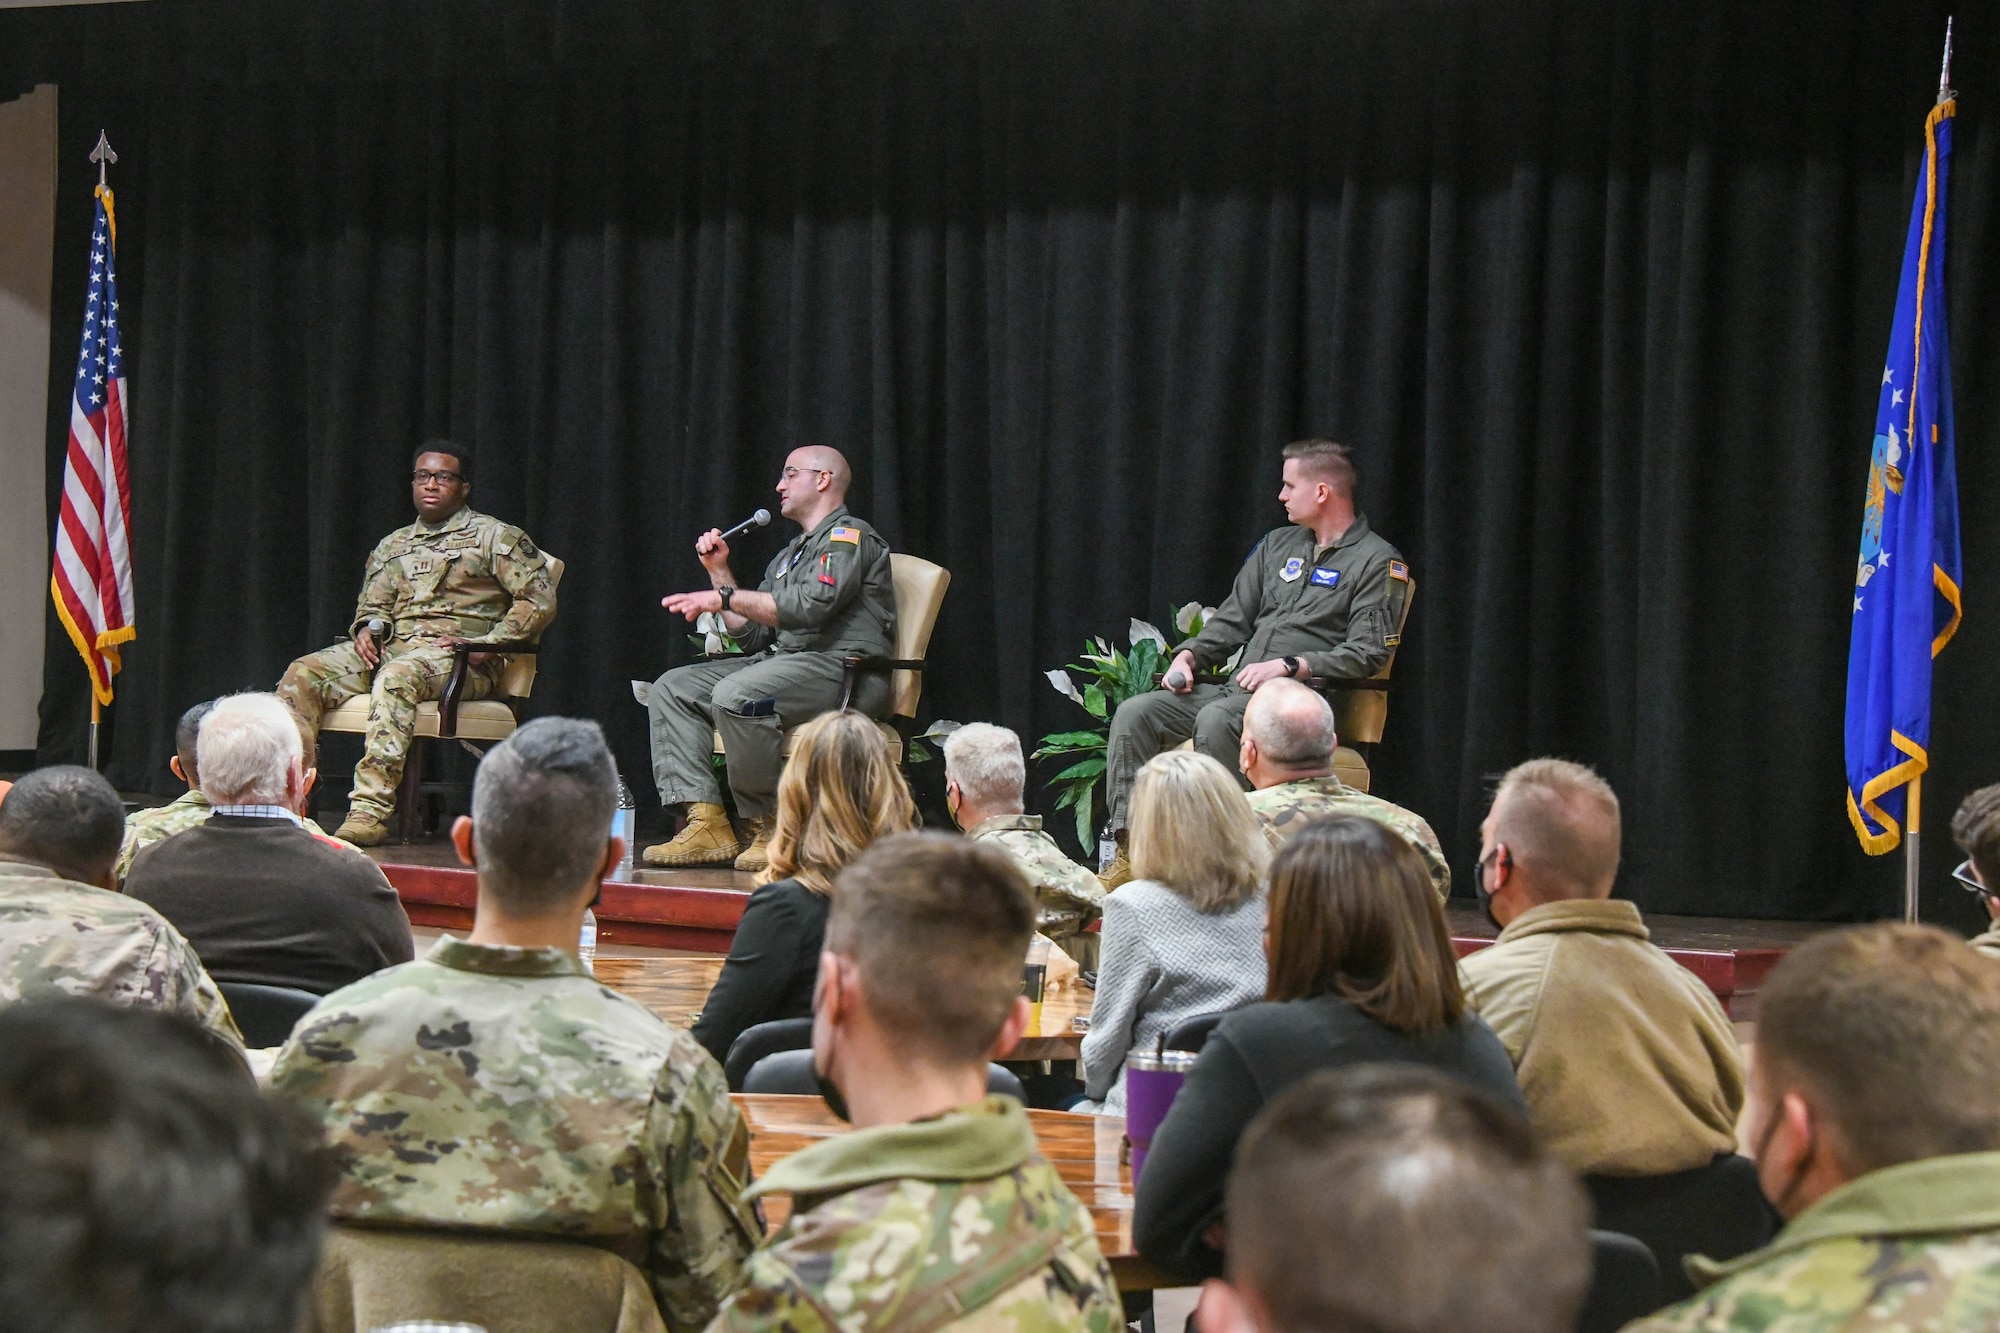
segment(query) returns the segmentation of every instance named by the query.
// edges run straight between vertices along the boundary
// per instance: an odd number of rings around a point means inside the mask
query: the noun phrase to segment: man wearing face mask
[[[1882,923],[1821,934],[1788,953],[1763,987],[1745,1123],[1763,1191],[1787,1225],[1768,1247],[1721,1265],[1690,1259],[1689,1270],[1710,1283],[1697,1297],[1627,1328],[1627,1333],[1770,1329],[1800,1330],[1985,1329],[2000,1327],[2000,968],[1945,932],[1926,926]]]
[[[1652,944],[1635,904],[1611,898],[1620,858],[1621,824],[1617,796],[1603,779],[1582,764],[1537,758],[1504,775],[1483,824],[1475,885],[1500,934],[1493,946],[1467,957],[1460,965],[1467,1005],[1489,1023],[1514,1061],[1531,1122],[1552,1152],[1579,1175],[1650,1176],[1689,1170],[1735,1149],[1735,1121],[1744,1097],[1742,1058],[1732,1025],[1716,998],[1699,980]]]
[[[744,1197],[780,1191],[794,1196],[792,1216],[752,1254],[740,1284],[709,1332],[761,1329],[822,1333],[853,1328],[1028,1330],[1114,1333],[1123,1323],[1120,1301],[1088,1213],[1040,1153],[1027,1114],[1012,1098],[985,1095],[988,1059],[1011,1046],[1030,1018],[1019,979],[1036,912],[1024,880],[1006,854],[936,834],[902,834],[876,843],[839,876],[815,996],[813,1061],[856,1129],[815,1144],[775,1164]]]

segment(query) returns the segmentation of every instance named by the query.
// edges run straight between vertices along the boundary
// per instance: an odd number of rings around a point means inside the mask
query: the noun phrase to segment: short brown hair
[[[1954,816],[1951,825],[1952,838],[1971,860],[1981,880],[1990,891],[2000,895],[2000,783],[1977,789],[1965,797]]]
[[[1835,1129],[1837,1159],[1851,1177],[1905,1162],[1947,1155],[2000,1150],[2000,966],[1935,926],[1879,923],[1830,931],[1793,948],[1772,972],[1759,997],[1756,1058],[1775,1093],[1802,1085]]]
[[[1287,444],[1282,451],[1283,459],[1299,461],[1303,471],[1329,484],[1335,492],[1351,501],[1357,492],[1358,470],[1347,446],[1326,438],[1309,438]]]
[[[1566,890],[1566,896],[1588,897],[1609,889],[1615,880],[1621,852],[1622,829],[1619,801],[1611,786],[1590,767],[1560,758],[1537,758],[1515,766],[1502,777],[1493,797],[1494,839],[1507,845],[1516,863],[1524,863],[1553,887]]]
[[[1228,1277],[1260,1299],[1280,1333],[1314,1330],[1395,1330],[1399,1333],[1443,1333],[1476,1325],[1484,1333],[1541,1333],[1571,1327],[1591,1279],[1588,1201],[1566,1169],[1541,1147],[1525,1119],[1495,1098],[1436,1071],[1405,1063],[1316,1071],[1273,1100],[1243,1134],[1227,1189]]]
[[[815,893],[828,894],[839,871],[877,839],[917,826],[917,813],[911,793],[877,724],[857,711],[841,711],[821,715],[796,729],[777,791],[777,810],[763,882],[792,878]]]
[[[1378,822],[1360,816],[1334,816],[1310,822],[1286,843],[1271,867],[1267,1000],[1284,1001],[1334,993],[1382,1025],[1401,1032],[1432,1031],[1458,1022],[1465,1009],[1449,930],[1421,858],[1407,840]]]
[[[947,1064],[984,1059],[1021,990],[1023,962],[1037,920],[1031,889],[1013,859],[1002,851],[967,839],[931,833],[906,833],[886,838],[868,849],[841,873],[827,923],[826,948],[851,960],[860,972],[871,1011],[915,1050]]]

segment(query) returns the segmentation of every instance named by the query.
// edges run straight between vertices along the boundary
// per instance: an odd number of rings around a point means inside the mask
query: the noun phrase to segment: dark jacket
[[[156,909],[185,936],[214,980],[298,988],[323,995],[413,957],[409,923],[397,893],[374,862],[353,847],[310,832],[281,818],[220,815],[144,849],[136,856],[124,886],[126,894]]]
[[[749,898],[721,973],[692,1029],[693,1037],[721,1063],[736,1037],[753,1025],[772,1020],[811,1016],[813,991],[830,905],[829,900],[790,878],[758,887]]]
[[[1259,1003],[1228,1016],[1215,1028],[1151,1145],[1137,1193],[1133,1232],[1136,1245],[1150,1262],[1191,1281],[1222,1274],[1222,1254],[1203,1241],[1204,1232],[1222,1216],[1225,1188],[1239,1136],[1267,1102],[1293,1083],[1318,1070],[1365,1063],[1406,1062],[1428,1065],[1501,1098],[1525,1117],[1526,1109],[1506,1049],[1483,1021],[1468,1012],[1454,1028],[1419,1036],[1394,1032],[1332,994],[1302,1000]]]

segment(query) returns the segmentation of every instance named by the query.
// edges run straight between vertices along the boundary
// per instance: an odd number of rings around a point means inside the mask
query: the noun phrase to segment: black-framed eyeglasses
[[[1951,872],[1952,878],[1968,891],[1982,898],[1992,898],[1996,896],[1996,892],[1981,882],[1973,868],[1972,862],[1969,858],[1962,862]]]
[[[420,485],[434,482],[441,485],[446,485],[463,479],[463,474],[455,471],[436,471],[420,469],[413,472],[413,481]]]

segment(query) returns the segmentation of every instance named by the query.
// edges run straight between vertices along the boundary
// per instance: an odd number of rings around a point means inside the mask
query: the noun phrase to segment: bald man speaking
[[[868,524],[849,513],[844,502],[852,475],[846,459],[833,448],[811,444],[789,454],[777,484],[781,514],[804,529],[772,560],[756,590],[741,588],[729,565],[730,548],[718,529],[699,537],[695,548],[713,587],[663,598],[663,607],[692,621],[705,612],[718,612],[743,652],[670,670],[652,684],[649,701],[652,762],[661,801],[686,806],[687,824],[673,840],[644,850],[646,864],[669,867],[719,866],[758,871],[765,869],[785,731],[840,705],[845,656],[891,656],[895,632],[894,592],[889,547]],[[890,695],[886,673],[864,673],[856,686],[851,706],[876,717],[886,709]],[[714,732],[724,738],[728,779],[749,846],[730,823],[711,761]]]

